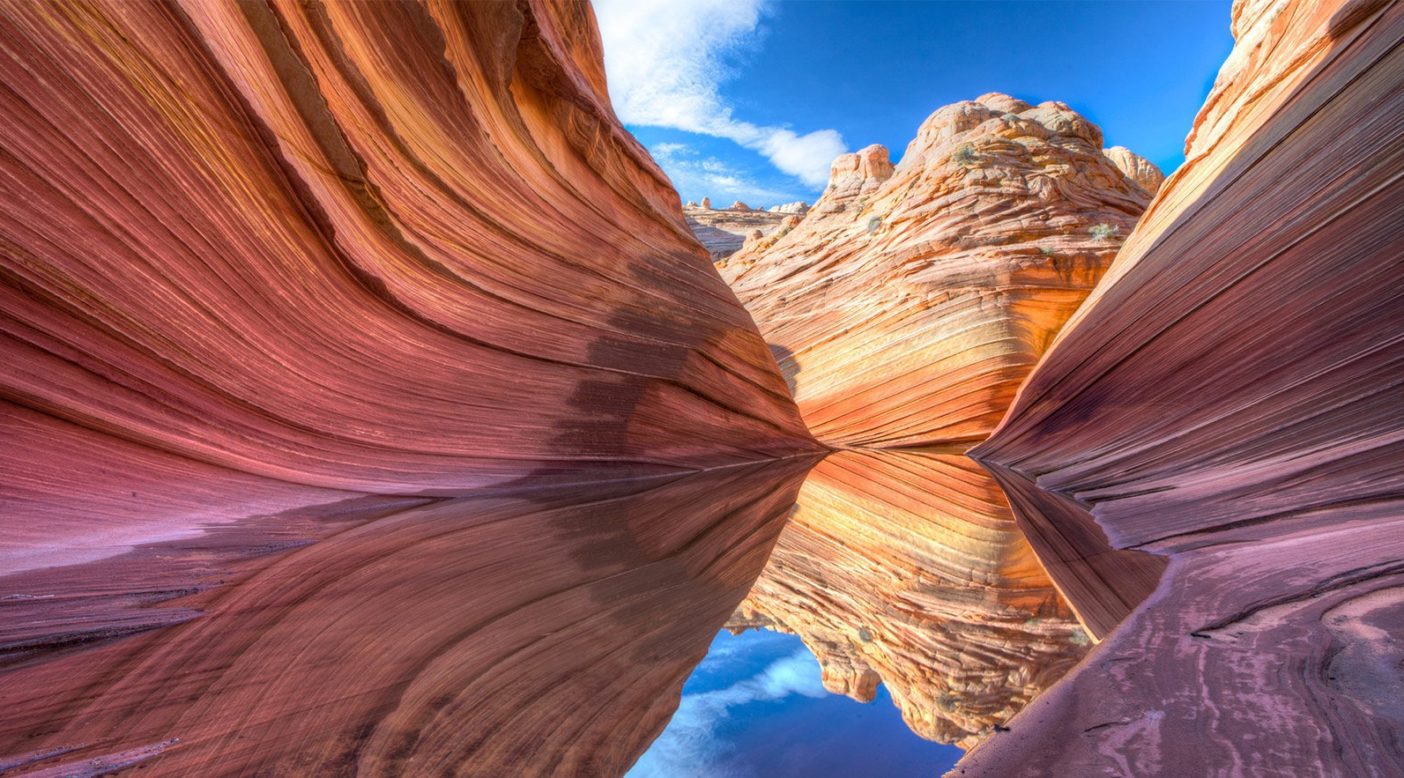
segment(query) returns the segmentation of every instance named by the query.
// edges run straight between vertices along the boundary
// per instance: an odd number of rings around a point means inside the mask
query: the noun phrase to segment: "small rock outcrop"
[[[728,210],[735,212],[740,212],[745,213],[753,210],[743,202],[738,200],[731,205]]]
[[[700,207],[705,210],[712,210],[712,203],[710,198],[705,197],[701,200]]]
[[[802,216],[807,213],[810,207],[805,201],[796,201],[795,202],[787,203],[773,206],[768,209],[770,212],[786,214],[794,214]]]
[[[1166,178],[1158,167],[1148,160],[1122,146],[1115,146],[1103,150],[1103,154],[1107,156],[1128,178],[1135,182],[1150,195],[1155,195]]]

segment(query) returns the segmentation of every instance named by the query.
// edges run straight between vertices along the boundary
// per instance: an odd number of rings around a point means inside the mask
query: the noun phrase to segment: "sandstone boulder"
[[[1164,174],[1151,162],[1122,146],[1115,146],[1102,151],[1122,172],[1150,195],[1156,194],[1165,179]]]
[[[767,210],[777,213],[803,215],[808,212],[809,208],[808,204],[802,201],[793,202],[772,206]]]

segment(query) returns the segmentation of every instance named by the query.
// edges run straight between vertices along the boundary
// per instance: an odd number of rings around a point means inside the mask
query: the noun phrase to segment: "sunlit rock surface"
[[[796,201],[788,203],[772,206],[766,210],[770,212],[803,216],[809,211],[810,207],[805,201]]]
[[[983,745],[962,765],[966,775],[1105,774],[1399,775],[1404,769],[1400,634],[1404,634],[1404,425],[1399,398],[1404,379],[1404,277],[1399,259],[1404,227],[1404,5],[1377,1],[1317,2],[1237,2],[1232,25],[1237,43],[1189,137],[1187,164],[1166,183],[1106,277],[1025,385],[1006,422],[976,454],[1089,504],[1113,544],[1170,554],[1167,576],[1150,601],[1061,686],[1013,720],[1011,734]]]
[[[1103,154],[1109,158],[1124,174],[1138,185],[1149,195],[1154,195],[1159,189],[1165,178],[1164,174],[1153,163],[1122,146],[1116,146],[1103,150]]]
[[[1103,153],[1101,130],[1060,102],[1034,106],[994,93],[937,110],[924,122],[895,169],[881,145],[835,159],[828,189],[796,228],[754,241],[729,258],[722,271],[754,316],[779,360],[811,432],[821,440],[837,445],[902,446],[984,439],[1002,416],[1023,378],[1108,265],[1150,197]]]
[[[872,700],[878,681],[886,685],[909,727],[925,738],[970,746],[989,734],[1072,666],[1090,643],[1028,545],[995,482],[973,461],[958,455],[856,451],[835,453],[815,467],[802,488],[796,513],[783,531],[766,570],[729,624],[731,628],[763,627],[798,634],[821,661],[826,689],[864,701]]]
[[[812,447],[764,342],[687,229],[667,179],[616,121],[606,101],[599,40],[588,7],[579,4],[193,3],[5,3],[0,56],[1,220],[0,428],[7,497],[0,515],[0,550],[8,570],[92,558],[136,540],[166,538],[202,525],[372,494],[450,494],[534,475],[658,475],[792,454]]]

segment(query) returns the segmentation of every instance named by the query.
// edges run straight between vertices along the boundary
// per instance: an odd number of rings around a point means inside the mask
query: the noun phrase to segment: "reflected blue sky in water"
[[[681,705],[667,728],[627,775],[631,778],[745,778],[751,776],[878,776],[898,778],[940,775],[964,755],[960,748],[922,740],[907,728],[886,689],[881,687],[873,703],[863,704],[823,690],[819,663],[796,636],[754,630],[735,636],[723,631],[714,639],[708,654],[685,683]]]

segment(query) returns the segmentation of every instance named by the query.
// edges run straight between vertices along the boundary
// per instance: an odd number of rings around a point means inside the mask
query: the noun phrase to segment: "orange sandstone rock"
[[[1101,132],[1060,102],[1034,106],[994,94],[939,109],[927,119],[895,168],[880,145],[835,159],[829,188],[797,227],[754,243],[729,259],[723,272],[754,316],[780,362],[809,428],[820,439],[833,445],[908,446],[983,439],[1003,414],[1020,381],[1103,272],[1148,200],[1148,194],[1103,154]]]
[[[798,509],[783,531],[763,574],[728,625],[734,629],[762,627],[798,634],[819,659],[826,688],[864,702],[871,700],[879,681],[887,687],[910,728],[925,738],[971,747],[1065,673],[1087,649],[1088,640],[1023,537],[996,483],[973,461],[961,456],[889,451],[843,451],[829,456],[813,469],[801,490]]]
[[[1165,178],[1164,174],[1151,162],[1122,146],[1115,146],[1102,151],[1124,174],[1144,190],[1148,194],[1153,196],[1158,190]]]
[[[0,447],[0,769],[99,774],[141,764],[157,775],[620,773],[664,724],[683,679],[756,574],[793,494],[793,464],[756,476],[753,463],[815,451],[768,348],[685,224],[670,184],[616,120],[606,98],[599,37],[585,3],[78,2],[0,4]],[[702,487],[667,484],[703,469]]]

